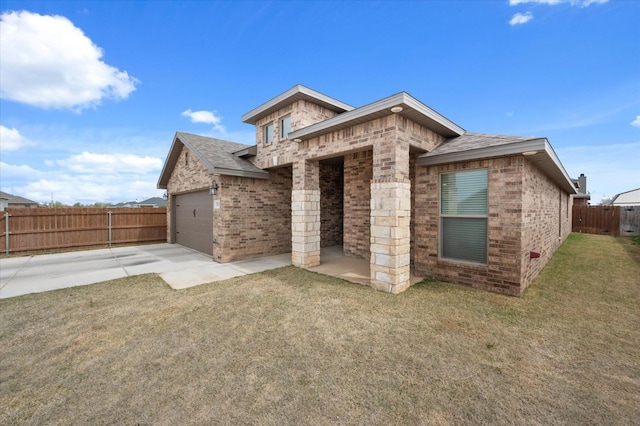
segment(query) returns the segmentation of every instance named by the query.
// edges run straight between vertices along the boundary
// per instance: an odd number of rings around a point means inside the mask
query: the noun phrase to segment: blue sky
[[[640,1],[610,0],[390,1],[213,2],[127,1],[1,1],[0,44],[0,189],[44,203],[53,199],[64,203],[139,200],[163,194],[155,186],[176,130],[254,144],[254,127],[241,123],[240,116],[298,83],[357,107],[404,90],[470,132],[548,137],[570,176],[586,173],[593,205],[603,197],[640,187]]]

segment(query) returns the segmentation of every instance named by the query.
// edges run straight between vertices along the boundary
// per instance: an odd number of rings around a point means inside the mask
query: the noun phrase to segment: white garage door
[[[213,254],[213,200],[208,191],[201,191],[176,196],[175,208],[176,228],[176,243],[196,250],[211,255]]]

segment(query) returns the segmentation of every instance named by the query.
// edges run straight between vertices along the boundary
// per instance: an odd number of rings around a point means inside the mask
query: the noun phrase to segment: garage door
[[[195,192],[176,196],[175,208],[176,228],[176,243],[210,255],[213,253],[213,202],[212,197],[208,191]]]

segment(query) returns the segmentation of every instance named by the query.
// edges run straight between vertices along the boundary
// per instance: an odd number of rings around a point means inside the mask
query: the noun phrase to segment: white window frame
[[[263,132],[264,142],[265,145],[269,145],[273,143],[274,139],[274,123],[272,122],[270,123],[265,125],[264,128]]]
[[[445,261],[450,261],[475,265],[484,266],[488,264],[489,226],[488,220],[489,216],[489,207],[488,203],[489,197],[489,171],[485,168],[480,168],[476,169],[454,170],[439,173],[438,195],[439,203],[438,209],[439,215],[439,241],[438,258]],[[459,214],[443,213],[442,187],[443,175],[457,174],[479,170],[486,170],[487,204],[486,214]],[[445,237],[444,222],[446,218],[469,219],[484,219],[486,224],[485,229],[486,233],[484,242],[485,246],[485,258],[483,262],[477,260],[467,259],[463,259],[455,257],[444,257],[444,247]]]

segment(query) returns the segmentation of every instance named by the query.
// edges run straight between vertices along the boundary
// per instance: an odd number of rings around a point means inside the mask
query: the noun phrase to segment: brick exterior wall
[[[415,211],[415,274],[422,276],[438,278],[496,292],[517,296],[521,295],[571,230],[570,197],[534,166],[523,156],[510,157],[437,166],[416,168]],[[439,173],[478,168],[488,168],[488,265],[483,265],[439,259]],[[541,250],[540,259],[530,259],[530,250]]]
[[[318,122],[334,117],[336,113],[323,107],[304,100],[300,100],[260,119],[256,123],[256,143],[258,147],[258,155],[250,160],[255,164],[262,169],[278,166],[291,164],[297,156],[298,144],[288,139],[282,139],[280,136],[280,120],[287,116],[291,116],[291,132]],[[264,127],[270,123],[274,123],[274,141],[270,144],[265,144],[264,137]]]
[[[167,241],[171,243],[175,242],[175,224],[173,220],[173,204],[172,195],[201,190],[208,189],[211,185],[213,178],[208,172],[206,167],[196,156],[189,152],[187,148],[183,146],[177,162],[172,174],[167,184],[167,193],[171,194],[167,204]]]
[[[372,164],[373,150],[347,154],[344,159],[344,225],[343,252],[347,256],[369,260],[370,254],[370,183],[373,177],[373,169]]]
[[[213,259],[222,263],[255,257],[291,252],[291,202],[292,174],[291,167],[271,170],[269,180],[230,176],[216,176],[221,184],[217,195],[213,198],[220,201],[220,209],[214,209],[214,236]]]
[[[321,221],[320,225],[321,243],[321,247],[327,247],[343,244],[343,193],[344,167],[342,166],[320,163],[320,207]]]
[[[526,159],[523,165],[523,211],[521,266],[522,266],[522,285],[521,292],[526,289],[570,233],[572,228],[572,197],[554,184],[537,168]],[[535,250],[541,254],[539,258],[530,258],[530,250]]]
[[[299,100],[259,120],[256,124],[257,155],[250,160],[259,167],[271,171],[271,180],[224,176],[210,176],[195,156],[182,153],[167,186],[170,194],[208,188],[214,178],[222,185],[214,200],[220,201],[220,208],[214,208],[214,259],[223,262],[291,251],[293,264],[309,268],[320,263],[320,246],[343,244],[345,255],[370,260],[372,287],[397,294],[409,285],[409,265],[413,266],[416,275],[437,278],[510,295],[521,295],[570,232],[572,199],[523,156],[517,156],[426,167],[418,166],[415,159],[423,152],[430,151],[445,139],[441,136],[400,115],[389,115],[297,143],[280,137],[280,119],[290,115],[292,131],[336,116],[334,112],[304,100]],[[482,265],[439,258],[440,219],[439,210],[439,173],[478,168],[488,169],[488,263]],[[274,142],[265,146],[263,139],[264,125],[274,122]],[[343,168],[321,160],[343,157]],[[540,258],[530,259],[531,250],[540,251]],[[169,219],[169,239],[173,232],[172,223]]]
[[[416,163],[419,153],[411,153],[409,160],[409,177],[411,188],[411,197],[410,204],[411,202],[410,233],[410,264],[412,271],[415,267],[415,247],[416,243],[415,234],[416,200],[416,167],[418,167]]]
[[[416,168],[416,196],[415,241],[415,273],[421,276],[432,277],[507,294],[520,295],[520,254],[522,170],[522,156],[489,160]],[[439,258],[440,219],[439,210],[439,173],[479,168],[488,168],[488,265],[482,265]]]

